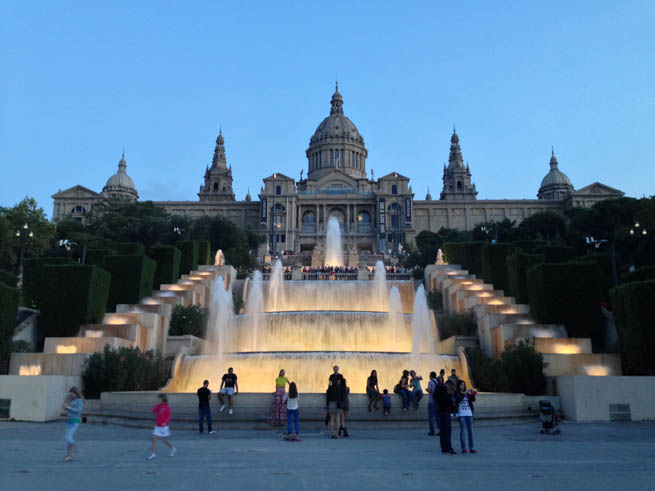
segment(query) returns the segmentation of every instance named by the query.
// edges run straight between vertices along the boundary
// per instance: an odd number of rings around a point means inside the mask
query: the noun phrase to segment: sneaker
[[[72,457],[71,455],[67,455],[63,460],[65,462],[70,462],[72,461]]]
[[[223,412],[226,407],[225,403],[224,405],[223,403],[220,407],[219,412]]]
[[[216,434],[216,430],[211,430],[213,431],[209,431],[209,434]]]
[[[228,414],[231,415],[233,414],[233,410],[231,409],[229,409]]]
[[[170,452],[169,457],[174,457],[174,456],[176,452],[176,447],[173,447]]]
[[[474,449],[471,449],[470,452],[471,454],[475,454],[478,452]]]
[[[295,439],[296,442],[300,442],[302,441],[299,436],[298,434]]]
[[[446,452],[449,454],[456,455],[456,451],[455,453],[454,449],[451,448],[451,449]]]
[[[156,457],[154,453],[152,454],[148,457],[147,456],[146,460],[152,460],[156,458],[154,457]]]
[[[464,449],[460,452],[463,454],[464,454],[468,453],[466,449]]]

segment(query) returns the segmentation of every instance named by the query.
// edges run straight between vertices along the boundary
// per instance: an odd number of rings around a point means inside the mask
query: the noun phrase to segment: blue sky
[[[314,1],[144,2],[31,2],[4,0],[0,6],[0,55],[4,71],[0,81],[0,206],[10,206],[29,194],[51,214],[53,193],[80,183],[99,192],[115,170],[124,146],[128,169],[143,200],[196,200],[206,165],[211,161],[216,134],[222,124],[237,199],[243,199],[248,188],[256,195],[265,176],[277,171],[296,178],[307,165],[304,152],[316,127],[329,112],[329,101],[338,77],[346,115],[359,127],[369,151],[367,166],[377,177],[396,170],[410,177],[417,200],[424,198],[428,184],[434,198],[440,193],[442,165],[448,156],[450,134],[454,122],[481,198],[534,198],[547,169],[552,144],[563,170],[577,189],[598,180],[636,197],[655,194],[655,1],[444,2]]]

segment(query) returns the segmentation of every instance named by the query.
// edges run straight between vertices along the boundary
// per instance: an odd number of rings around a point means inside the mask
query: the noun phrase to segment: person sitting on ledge
[[[233,396],[238,394],[239,390],[237,380],[237,375],[233,372],[233,368],[229,367],[227,373],[222,376],[222,380],[218,396],[221,406],[218,412],[222,412],[226,406],[223,396],[227,395],[228,404],[229,408],[228,413],[233,415],[232,402]]]

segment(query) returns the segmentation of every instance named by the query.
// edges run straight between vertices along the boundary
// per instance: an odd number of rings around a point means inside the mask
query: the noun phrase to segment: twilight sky
[[[651,1],[447,2],[314,1],[66,2],[4,0],[0,5],[0,206],[11,206],[29,194],[51,215],[53,193],[80,184],[99,192],[116,169],[122,149],[142,200],[196,200],[206,165],[210,163],[218,130],[222,126],[237,199],[243,199],[249,187],[255,200],[262,178],[278,171],[297,179],[307,164],[304,152],[317,125],[327,116],[336,78],[344,99],[344,111],[362,133],[369,152],[367,171],[374,168],[376,178],[395,170],[409,177],[417,199],[423,199],[428,185],[435,199],[441,190],[441,175],[454,122],[480,198],[535,198],[541,180],[547,172],[551,145],[576,190],[597,180],[636,197],[655,193],[655,3]]]

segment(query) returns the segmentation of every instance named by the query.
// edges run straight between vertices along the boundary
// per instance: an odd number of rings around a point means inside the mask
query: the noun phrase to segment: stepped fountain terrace
[[[381,262],[377,265],[374,279],[357,281],[296,281],[284,280],[282,265],[278,260],[268,282],[257,271],[244,287],[244,307],[242,313],[234,315],[232,291],[218,278],[212,286],[207,338],[209,347],[203,355],[180,355],[166,390],[170,392],[194,392],[202,379],[208,379],[213,387],[220,386],[220,378],[230,365],[238,375],[240,389],[245,392],[268,393],[273,391],[275,378],[280,369],[285,369],[289,379],[295,381],[302,393],[324,393],[333,365],[338,365],[353,393],[364,393],[370,370],[377,369],[380,387],[392,391],[403,369],[414,369],[425,377],[433,370],[454,368],[466,376],[460,356],[436,354],[437,327],[433,316],[427,306],[423,286],[414,293],[412,281],[390,282],[386,280],[384,266]]]

